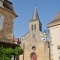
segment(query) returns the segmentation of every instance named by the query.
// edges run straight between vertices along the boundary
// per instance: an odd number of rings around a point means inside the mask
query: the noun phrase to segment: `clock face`
[[[0,14],[0,31],[3,27],[4,16]]]

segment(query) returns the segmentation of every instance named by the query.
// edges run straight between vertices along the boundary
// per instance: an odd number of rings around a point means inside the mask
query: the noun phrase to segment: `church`
[[[14,47],[18,45],[20,45],[21,46],[23,50],[23,54],[19,56],[19,59],[17,59],[17,56],[16,58],[12,57],[12,60],[15,60],[13,59],[17,60],[60,60],[60,13],[58,13],[58,14],[53,21],[48,24],[48,28],[50,37],[49,36],[50,42],[49,43],[51,44],[48,44],[47,39],[46,33],[43,33],[42,30],[42,24],[38,14],[37,8],[35,7],[32,18],[31,19],[29,22],[29,30],[25,35],[21,37],[21,41],[20,42],[18,38],[14,38],[13,35],[13,31],[14,23],[13,25],[14,19],[14,18],[18,17],[17,16],[15,12],[14,13],[13,3],[7,0],[0,0],[0,47],[2,45],[6,47]],[[21,43],[21,44],[18,43],[22,42]]]
[[[21,39],[21,47],[23,48],[24,52],[23,54],[19,56],[19,60],[49,60],[49,53],[48,42],[46,40],[46,34],[42,32],[42,24],[39,18],[38,12],[36,7],[35,7],[32,18],[29,22],[29,32],[28,30],[27,34],[24,35]]]

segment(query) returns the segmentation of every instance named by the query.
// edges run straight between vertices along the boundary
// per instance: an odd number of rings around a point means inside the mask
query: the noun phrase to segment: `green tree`
[[[12,55],[17,56],[22,54],[23,52],[22,48],[18,47],[13,48],[9,47],[10,48],[0,47],[0,60],[11,60],[12,56]]]

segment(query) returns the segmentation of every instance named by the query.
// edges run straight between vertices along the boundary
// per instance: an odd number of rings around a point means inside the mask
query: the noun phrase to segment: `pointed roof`
[[[60,11],[58,14],[52,22],[49,23],[52,23],[60,21]]]
[[[37,9],[36,6],[32,17],[33,21],[35,19],[39,20],[38,11],[37,13]]]
[[[38,11],[37,13],[37,8],[35,7],[33,14],[31,21],[34,21],[39,20]]]

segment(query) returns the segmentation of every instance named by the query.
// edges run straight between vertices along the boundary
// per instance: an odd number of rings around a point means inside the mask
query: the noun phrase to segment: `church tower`
[[[38,15],[37,8],[35,6],[34,12],[32,18],[29,23],[29,30],[31,31],[38,30],[42,31],[42,23],[41,23]]]
[[[21,39],[21,45],[19,45],[23,48],[24,52],[22,56],[21,54],[19,57],[19,60],[49,60],[48,57],[49,59],[49,55],[48,51],[49,53],[48,45],[46,41],[46,34],[45,36],[42,32],[42,25],[39,18],[37,10],[37,8],[35,6],[34,12],[32,18],[29,22],[29,29],[28,33],[24,35]],[[44,39],[43,40],[43,38],[44,38]]]
[[[12,39],[13,35],[12,37],[13,29],[13,20],[16,16],[17,18],[17,16],[14,11],[13,6],[13,5],[10,1],[6,0],[0,0],[0,38],[5,38]]]
[[[37,8],[35,7],[32,18],[29,22],[29,29],[30,41],[31,39],[36,41],[36,39],[37,41],[39,37],[39,40],[42,40],[42,37],[38,36],[41,34],[43,37],[42,30],[42,23],[40,21],[38,14]]]

